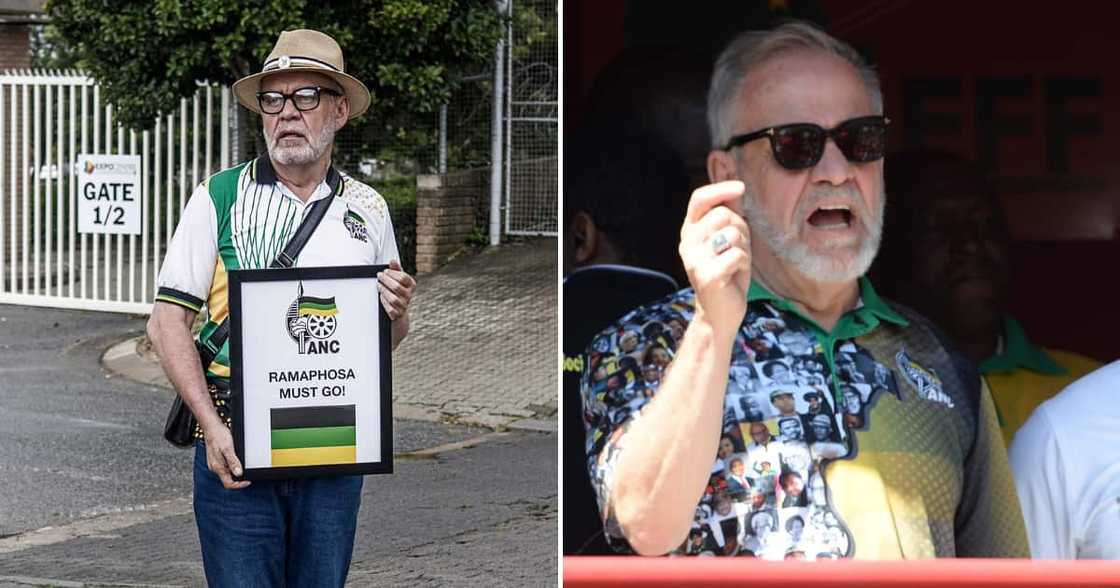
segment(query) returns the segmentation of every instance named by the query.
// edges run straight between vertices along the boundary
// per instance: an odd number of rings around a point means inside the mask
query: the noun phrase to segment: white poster
[[[78,232],[86,233],[141,235],[142,231],[141,155],[105,155],[79,154],[75,165],[77,169]]]
[[[339,272],[339,268],[302,268],[236,272],[239,304],[232,308],[240,313],[232,325],[240,331],[234,342],[238,348],[233,360],[235,386],[240,385],[241,429],[245,470],[264,468],[292,468],[354,465],[391,462],[391,448],[383,447],[388,426],[383,414],[383,402],[387,404],[389,391],[381,389],[384,351],[381,346],[382,318],[374,268],[341,268],[343,272],[359,269],[368,276],[353,278],[310,278]],[[268,277],[285,276],[284,280],[255,280],[252,275]]]

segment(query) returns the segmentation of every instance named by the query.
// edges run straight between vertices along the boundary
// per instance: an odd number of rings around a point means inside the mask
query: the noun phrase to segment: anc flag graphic
[[[324,298],[320,298],[308,296],[300,296],[298,299],[298,316],[304,316],[313,315],[326,317],[338,314],[334,297]]]
[[[346,219],[350,221],[358,224],[361,226],[365,226],[366,224],[362,217],[356,213],[351,210],[347,210]]]
[[[271,462],[273,467],[321,465],[349,463],[356,463],[355,405],[271,408]]]

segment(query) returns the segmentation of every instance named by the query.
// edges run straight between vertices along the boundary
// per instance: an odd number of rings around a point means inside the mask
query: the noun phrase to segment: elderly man
[[[371,94],[359,80],[344,73],[342,50],[332,38],[312,30],[283,31],[261,72],[239,80],[232,88],[242,106],[261,114],[268,154],[210,177],[191,195],[165,257],[148,331],[168,377],[198,420],[194,481],[194,505],[207,580],[210,585],[343,585],[350,561],[362,485],[361,476],[336,476],[253,483],[235,480],[242,472],[230,431],[231,417],[225,400],[229,386],[228,344],[218,335],[228,316],[227,271],[265,267],[281,252],[303,219],[319,201],[329,206],[297,258],[297,267],[384,264],[390,267],[379,275],[379,293],[370,293],[372,305],[379,298],[391,320],[392,346],[396,347],[409,331],[408,308],[415,281],[401,270],[393,229],[384,200],[373,189],[341,174],[330,165],[335,132],[368,108]],[[220,347],[211,362],[203,366],[190,333],[194,318],[204,303],[208,315],[199,340]]]
[[[689,322],[683,337],[672,341],[674,362],[649,403],[616,427],[605,416],[621,409],[593,390],[589,373],[584,374],[585,403],[589,409],[588,460],[610,541],[616,548],[646,554],[682,552],[723,434],[729,365],[759,361],[735,350],[752,348],[752,325],[763,317],[780,317],[788,330],[800,331],[820,344],[813,358],[825,366],[829,408],[841,441],[811,447],[811,468],[827,486],[827,492],[810,492],[805,537],[818,537],[804,552],[881,559],[965,556],[1027,556],[1026,537],[990,397],[976,372],[941,340],[925,319],[881,300],[863,275],[877,252],[884,200],[882,179],[886,129],[877,77],[853,49],[809,25],[790,22],[772,31],[746,33],[733,40],[716,61],[709,96],[709,123],[714,148],[707,161],[712,184],[694,191],[680,236],[679,250],[692,287],[622,317],[622,325],[680,318]],[[852,370],[838,370],[836,356],[860,352],[896,374],[894,390],[880,392],[861,405],[859,426],[844,425],[842,386],[854,384]],[[617,327],[605,331],[590,347],[609,357],[623,352],[607,344]],[[745,424],[733,423],[731,433],[739,433]]]

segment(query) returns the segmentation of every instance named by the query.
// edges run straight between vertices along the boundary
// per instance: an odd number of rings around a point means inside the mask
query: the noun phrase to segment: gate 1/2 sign
[[[78,233],[126,234],[140,235],[142,231],[141,155],[100,155],[80,154],[76,162],[78,183]]]

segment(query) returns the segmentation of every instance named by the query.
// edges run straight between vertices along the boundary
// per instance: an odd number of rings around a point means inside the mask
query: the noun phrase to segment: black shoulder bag
[[[336,196],[341,185],[341,177],[332,166],[328,171],[327,182],[331,189],[331,195],[312,204],[311,209],[306,215],[290,240],[269,267],[274,269],[281,268],[291,268],[303,247],[322,219]],[[179,447],[190,447],[193,443],[197,422],[195,417],[177,392],[170,410],[164,428],[163,437],[172,444]],[[204,343],[200,338],[198,345],[203,375],[229,337],[229,324],[228,317],[211,334]]]

